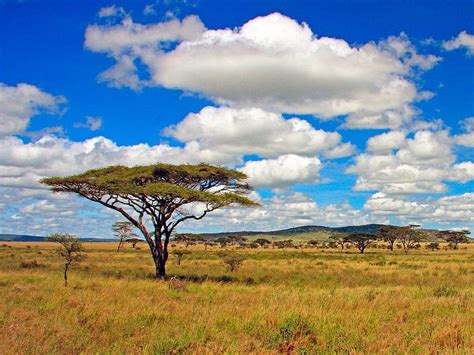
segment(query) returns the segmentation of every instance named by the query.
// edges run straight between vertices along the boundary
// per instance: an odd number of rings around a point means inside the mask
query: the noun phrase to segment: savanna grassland
[[[407,256],[398,250],[368,249],[364,255],[355,250],[317,249],[242,249],[229,251],[247,259],[236,272],[229,273],[219,255],[222,249],[216,246],[205,251],[203,246],[192,246],[179,265],[170,257],[167,273],[187,279],[176,283],[153,280],[150,275],[153,271],[153,263],[145,244],[138,251],[129,247],[117,253],[115,243],[85,243],[87,258],[70,271],[68,288],[64,286],[62,276],[62,260],[55,252],[55,246],[49,243],[4,243],[0,248],[0,354],[35,353],[102,353],[233,352],[388,353],[450,353],[473,354],[474,347],[474,245],[470,243],[466,249],[445,251],[413,250]]]

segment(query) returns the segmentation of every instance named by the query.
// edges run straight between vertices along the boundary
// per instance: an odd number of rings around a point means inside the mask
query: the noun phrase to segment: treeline
[[[286,248],[339,248],[344,249],[357,248],[362,254],[368,248],[379,248],[388,249],[392,251],[396,248],[402,250],[406,253],[413,249],[419,249],[422,247],[421,243],[425,243],[426,248],[432,250],[436,250],[440,249],[440,240],[448,243],[444,248],[449,249],[458,250],[461,243],[467,243],[471,240],[467,236],[471,233],[467,230],[455,231],[448,230],[438,231],[430,231],[419,229],[419,225],[410,225],[402,227],[388,226],[383,226],[378,229],[376,234],[360,233],[344,234],[346,233],[334,233],[326,240],[315,240],[301,241],[297,242],[291,239],[279,240],[272,240],[264,238],[252,239],[241,236],[230,235],[213,239],[206,238],[198,234],[187,233],[181,234],[177,234],[173,239],[173,243],[183,243],[186,249],[192,245],[203,245],[206,249],[210,246],[219,246],[222,248],[233,246],[240,248],[277,248],[281,249]]]

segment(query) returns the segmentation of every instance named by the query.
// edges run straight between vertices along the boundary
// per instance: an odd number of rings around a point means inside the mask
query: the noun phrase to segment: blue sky
[[[111,163],[192,162],[206,161],[246,171],[266,207],[265,211],[217,213],[206,222],[183,227],[194,230],[234,230],[242,228],[266,229],[304,224],[346,225],[373,222],[409,223],[418,222],[430,227],[453,228],[474,227],[474,118],[474,32],[474,1],[217,1],[171,0],[149,1],[0,1],[0,115],[0,231],[42,234],[65,228],[79,235],[104,236],[116,217],[76,199],[51,195],[36,183],[41,176],[64,175]],[[101,221],[101,227],[91,227],[90,219]]]

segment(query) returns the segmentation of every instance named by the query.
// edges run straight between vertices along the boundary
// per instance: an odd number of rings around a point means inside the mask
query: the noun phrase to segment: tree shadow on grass
[[[174,277],[180,280],[194,283],[213,282],[228,284],[229,283],[236,283],[250,285],[257,284],[254,278],[248,277],[241,279],[232,276],[226,275],[210,275],[204,274],[200,275],[196,274],[191,274],[187,275],[175,275]]]
[[[253,285],[257,283],[255,279],[250,277],[240,278],[228,275],[219,275],[197,274],[189,274],[185,275],[168,275],[167,280],[173,277],[179,280],[194,283],[213,282],[226,284],[235,283],[249,285]],[[99,273],[103,276],[117,279],[140,280],[156,280],[155,275],[149,272],[145,272],[144,270],[107,270],[103,270]]]

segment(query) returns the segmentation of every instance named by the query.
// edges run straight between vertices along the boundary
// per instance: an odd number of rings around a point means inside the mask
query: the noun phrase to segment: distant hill
[[[27,242],[45,242],[47,237],[39,236],[25,235],[9,234],[0,234],[0,241]],[[79,238],[84,242],[104,242],[117,241],[117,239],[110,239],[90,238]]]
[[[310,225],[297,227],[270,231],[241,231],[229,232],[207,233],[200,233],[201,236],[212,239],[221,237],[232,236],[244,236],[248,237],[261,236],[267,236],[287,238],[297,237],[298,238],[312,238],[317,233],[348,233],[359,233],[376,234],[378,228],[387,225],[379,224],[368,224],[366,225],[353,226],[333,227]],[[22,235],[8,234],[0,234],[0,241],[14,241],[35,242],[45,241],[46,238],[41,236]],[[81,238],[81,241],[88,242],[113,242],[118,240],[116,239],[83,238]],[[426,229],[426,231],[434,231],[430,230]]]
[[[30,242],[35,241],[39,242],[45,240],[45,238],[40,236],[25,235],[7,234],[0,234],[0,241],[21,241],[19,242],[26,241]]]
[[[376,234],[378,228],[384,226],[383,224],[369,224],[365,225],[355,226],[333,227],[309,225],[279,230],[267,231],[244,231],[230,232],[208,233],[201,234],[202,236],[210,238],[216,238],[228,236],[255,236],[259,235],[264,236],[275,236],[290,237],[294,235],[308,234],[317,232],[338,233],[359,233]]]

